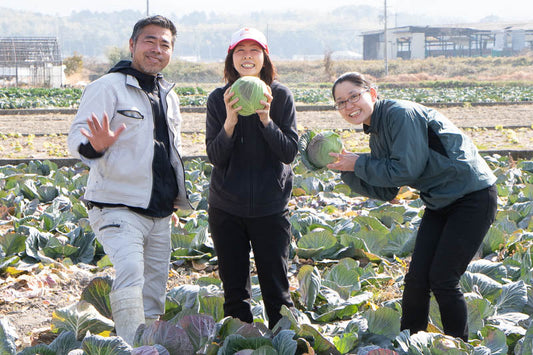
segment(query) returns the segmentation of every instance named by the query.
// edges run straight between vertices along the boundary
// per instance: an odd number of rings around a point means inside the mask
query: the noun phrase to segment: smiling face
[[[367,89],[367,88],[356,85],[350,81],[344,81],[336,84],[334,95],[335,102],[338,104],[343,103],[344,107],[338,110],[343,118],[348,122],[355,125],[365,124],[370,126],[370,121],[377,98],[377,91],[373,88]],[[358,96],[358,102],[349,102],[356,100]]]
[[[232,56],[234,68],[238,72],[240,76],[251,76],[260,77],[260,73],[264,63],[264,57],[263,48],[256,42],[252,40],[244,40],[237,45],[234,50]]]
[[[132,55],[132,67],[146,74],[153,75],[157,74],[168,65],[171,57],[173,48],[172,41],[172,34],[170,30],[156,25],[151,24],[144,27],[135,42],[130,38],[130,51]]]

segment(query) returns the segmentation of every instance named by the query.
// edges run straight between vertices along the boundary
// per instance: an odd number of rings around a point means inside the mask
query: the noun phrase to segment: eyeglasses
[[[370,90],[368,88],[358,93],[350,95],[347,100],[345,100],[339,101],[334,104],[334,108],[337,110],[343,110],[348,102],[352,104],[353,104],[357,103],[360,99],[361,95],[366,92]]]

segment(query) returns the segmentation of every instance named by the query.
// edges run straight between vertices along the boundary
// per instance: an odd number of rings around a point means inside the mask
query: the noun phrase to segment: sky
[[[323,11],[345,5],[370,5],[379,8],[383,8],[385,1],[387,2],[388,15],[392,16],[397,12],[465,19],[465,20],[475,22],[487,16],[495,15],[505,20],[533,22],[533,0],[386,0],[374,2],[364,2],[351,0],[264,0],[260,1],[246,0],[132,0],[8,0],[0,0],[0,7],[38,12],[62,16],[68,15],[73,11],[88,10],[102,12],[110,12],[118,10],[129,9],[146,13],[148,7],[150,14],[160,14],[168,16],[174,14],[178,16],[195,11],[210,11],[230,13],[238,12],[243,13],[264,10],[294,10],[303,9]]]

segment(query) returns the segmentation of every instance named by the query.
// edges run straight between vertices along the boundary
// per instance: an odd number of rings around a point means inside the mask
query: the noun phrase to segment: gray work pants
[[[100,208],[96,207],[89,210],[89,219],[93,230],[98,240],[102,245],[114,266],[116,274],[112,289],[116,290],[128,287],[142,287],[143,295],[144,312],[146,318],[156,318],[164,313],[166,290],[166,285],[168,278],[171,249],[170,232],[171,217],[155,218],[141,215],[125,207]]]

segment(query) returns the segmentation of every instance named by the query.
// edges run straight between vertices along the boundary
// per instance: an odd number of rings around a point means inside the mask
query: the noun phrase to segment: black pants
[[[290,239],[290,223],[288,219],[288,211],[269,216],[253,218],[244,218],[229,214],[219,209],[210,207],[208,211],[208,221],[218,260],[218,271],[223,284],[225,301],[224,306],[225,316],[231,316],[249,323],[253,322],[250,304],[251,292],[250,267],[250,249],[253,251],[262,297],[268,319],[269,328],[273,328],[277,321],[281,318],[280,311],[282,305],[293,306],[290,296],[287,274]]]
[[[468,341],[467,306],[459,285],[459,281],[465,270],[479,248],[490,226],[494,220],[497,208],[497,188],[493,186],[488,188],[468,194],[446,207],[439,210],[426,209],[421,221],[409,270],[405,278],[405,286],[403,295],[401,329],[408,329],[413,333],[427,329],[430,299],[430,291],[432,291],[438,304],[445,334]]]

